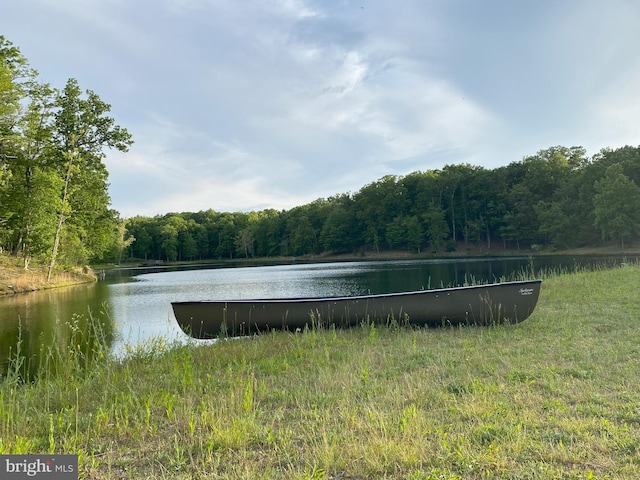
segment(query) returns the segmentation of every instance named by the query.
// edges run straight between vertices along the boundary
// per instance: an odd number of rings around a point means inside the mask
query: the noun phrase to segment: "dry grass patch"
[[[45,289],[75,285],[91,282],[97,279],[91,270],[86,268],[78,268],[73,271],[59,271],[54,274],[51,281],[47,282],[47,270],[44,265],[32,263],[28,270],[23,269],[22,259],[0,253],[0,295],[27,292]]]

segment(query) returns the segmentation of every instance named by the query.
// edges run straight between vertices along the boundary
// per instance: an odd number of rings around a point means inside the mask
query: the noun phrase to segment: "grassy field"
[[[210,346],[168,346],[159,341],[131,353],[131,358],[121,363],[106,359],[89,362],[71,346],[61,353],[67,366],[33,384],[22,384],[10,374],[0,386],[0,453],[80,453],[80,478],[247,479],[347,479],[394,478],[413,479],[640,479],[640,270],[637,264],[618,269],[560,275],[545,280],[537,310],[522,324],[482,328],[420,329],[367,325],[349,330],[328,330],[270,334],[254,338],[222,341]]]

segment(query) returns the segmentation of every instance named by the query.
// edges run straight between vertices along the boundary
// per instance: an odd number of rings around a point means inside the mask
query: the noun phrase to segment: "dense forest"
[[[111,108],[89,89],[83,93],[74,78],[60,92],[39,80],[17,48],[0,36],[0,250],[22,258],[26,269],[32,259],[48,263],[50,272],[57,262],[69,266],[96,262],[197,260],[376,252],[399,250],[411,252],[450,252],[471,249],[489,251],[506,248],[523,249],[564,249],[616,242],[621,248],[640,237],[640,146],[605,149],[589,158],[582,147],[555,146],[493,170],[467,164],[448,165],[440,169],[421,171],[402,176],[388,175],[352,193],[344,193],[287,210],[231,213],[212,210],[123,219],[110,206],[106,169],[103,160],[108,147],[126,151],[132,142],[130,134],[107,115]]]
[[[297,256],[326,253],[363,253],[367,251],[402,250],[414,252],[464,251],[471,248],[489,251],[503,248],[538,249],[567,249],[616,241],[621,247],[640,236],[640,147],[604,149],[590,159],[583,148],[555,146],[494,170],[466,164],[448,165],[441,169],[416,172],[403,176],[386,176],[352,194],[341,194],[284,211],[268,210],[246,213],[221,213],[211,210],[194,213],[171,213],[150,218],[138,216],[127,220],[127,230],[135,239],[126,252],[131,258],[175,261],[280,256]]]
[[[106,256],[117,246],[118,213],[110,209],[107,178],[108,173],[103,162],[106,149],[111,148],[126,151],[132,142],[130,134],[107,115],[111,107],[90,90],[82,91],[74,78],[69,79],[63,89],[59,90],[39,81],[37,73],[12,43],[0,35],[0,250],[22,258],[26,270],[32,259],[47,263],[49,279],[57,263],[64,266],[86,264],[89,260]]]

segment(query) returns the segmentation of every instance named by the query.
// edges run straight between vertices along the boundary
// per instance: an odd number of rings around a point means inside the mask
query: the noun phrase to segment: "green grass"
[[[640,478],[640,271],[637,264],[623,268],[558,275],[545,280],[536,312],[522,324],[479,328],[421,329],[367,325],[349,330],[309,331],[295,334],[280,332],[254,338],[221,341],[211,346],[164,346],[161,341],[136,350],[126,362],[75,360],[71,351],[68,368],[27,385],[10,376],[0,386],[0,453],[80,453],[80,478],[102,479],[180,478],[363,479],[373,478],[440,479],[539,479]]]

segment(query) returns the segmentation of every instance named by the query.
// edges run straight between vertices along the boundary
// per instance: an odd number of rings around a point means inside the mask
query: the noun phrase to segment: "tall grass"
[[[537,310],[525,323],[477,328],[415,329],[391,321],[390,325],[370,323],[349,330],[323,329],[292,333],[276,332],[251,338],[224,340],[208,346],[152,344],[131,351],[128,360],[88,362],[70,351],[69,370],[45,375],[37,382],[20,382],[13,376],[0,385],[0,453],[79,453],[81,478],[185,478],[359,479],[374,478],[439,479],[640,478],[640,384],[636,381],[640,355],[640,272],[637,264],[623,268],[573,272],[545,278]]]
[[[17,340],[11,348],[0,375],[0,380],[7,384],[35,382],[50,382],[58,379],[79,378],[97,368],[109,355],[113,335],[105,330],[105,323],[110,321],[106,313],[100,316],[94,316],[90,310],[86,315],[73,314],[71,319],[60,326],[60,320],[55,320],[55,324],[50,332],[42,332],[34,336],[27,336],[20,323]]]

